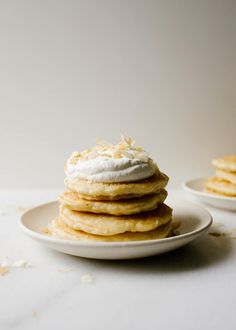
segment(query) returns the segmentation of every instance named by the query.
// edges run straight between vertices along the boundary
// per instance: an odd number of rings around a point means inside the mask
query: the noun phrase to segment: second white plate
[[[84,242],[73,240],[65,240],[46,235],[42,233],[42,228],[46,227],[58,214],[58,202],[47,203],[34,208],[24,213],[20,220],[19,226],[25,234],[38,242],[58,251],[76,256],[99,259],[126,259],[146,257],[170,251],[180,247],[190,242],[206,232],[212,222],[211,215],[202,207],[183,200],[168,199],[168,203],[173,209],[173,219],[181,222],[179,229],[180,235],[173,237],[161,239],[131,242]]]
[[[229,197],[221,195],[213,194],[204,191],[204,183],[206,179],[207,178],[199,178],[197,179],[189,180],[183,184],[183,188],[187,191],[189,192],[199,200],[204,203],[208,204],[212,206],[229,210],[234,211],[236,211],[236,197]]]

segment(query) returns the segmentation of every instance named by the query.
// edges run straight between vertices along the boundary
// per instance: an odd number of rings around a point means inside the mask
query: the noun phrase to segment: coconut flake
[[[3,276],[7,274],[8,273],[8,269],[6,267],[0,266],[0,276]]]
[[[72,268],[68,267],[66,268],[62,268],[58,269],[58,272],[68,272],[72,271]]]
[[[0,216],[5,216],[6,214],[6,212],[4,210],[0,209]]]
[[[1,267],[8,268],[25,268],[30,266],[30,263],[27,261],[23,259],[20,259],[13,262],[7,257],[6,256],[0,264]]]
[[[11,264],[11,267],[16,268],[26,268],[31,266],[29,262],[23,259],[20,259],[16,261]]]
[[[90,284],[90,283],[94,282],[94,278],[92,274],[88,273],[86,273],[81,276],[81,281],[84,283]]]
[[[8,257],[5,257],[1,263],[0,264],[1,267],[8,268],[10,267],[11,263]]]
[[[74,152],[69,159],[69,162],[73,164],[80,160],[86,160],[93,159],[100,156],[104,157],[119,158],[123,158],[125,157],[131,159],[135,159],[140,160],[144,162],[149,162],[149,156],[147,152],[143,148],[139,146],[135,146],[135,142],[132,138],[121,135],[120,141],[116,144],[112,144],[104,140],[98,139],[96,140],[97,144],[96,146],[90,149],[87,149],[81,152]]]

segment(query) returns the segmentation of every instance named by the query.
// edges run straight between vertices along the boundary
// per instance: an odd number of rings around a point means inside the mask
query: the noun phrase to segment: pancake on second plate
[[[231,172],[223,170],[217,169],[216,172],[216,176],[221,179],[223,179],[236,185],[236,172]]]
[[[230,182],[220,178],[216,177],[212,177],[212,178],[207,179],[205,183],[205,189],[210,192],[214,192],[222,195],[229,196],[233,197],[236,196],[236,184],[230,183]]]
[[[100,200],[102,201],[94,200],[88,200],[79,198],[77,192],[68,191],[64,192],[59,198],[59,201],[64,204],[71,208],[72,210],[79,211],[95,213],[103,213],[115,215],[125,215],[134,214],[154,209],[167,198],[167,191],[163,189],[159,193],[146,195],[142,197],[125,200],[118,200],[114,201]]]
[[[113,235],[126,232],[128,231],[133,232],[140,232],[149,231],[154,229],[170,221],[172,214],[172,209],[165,204],[161,204],[156,210],[141,213],[133,215],[114,216],[106,214],[98,214],[81,212],[73,211],[65,205],[61,205],[60,210],[59,216],[62,222],[66,223],[70,227],[74,229],[83,231],[91,234],[102,235]]]
[[[158,239],[167,237],[173,229],[171,221],[153,230],[145,232],[137,232],[133,233],[131,232],[127,232],[120,234],[109,236],[103,236],[90,234],[82,231],[73,229],[63,222],[62,222],[60,218],[56,218],[58,219],[53,220],[50,226],[50,230],[53,236],[64,239],[94,242],[94,241],[107,242],[115,242],[148,240]]]
[[[212,163],[216,168],[231,172],[236,172],[236,155],[228,155],[230,156],[226,156],[219,158],[213,160]]]

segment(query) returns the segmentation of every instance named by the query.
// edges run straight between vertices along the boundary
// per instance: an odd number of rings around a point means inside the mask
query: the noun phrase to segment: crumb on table
[[[0,266],[0,276],[3,276],[7,274],[8,273],[8,269],[5,267]]]

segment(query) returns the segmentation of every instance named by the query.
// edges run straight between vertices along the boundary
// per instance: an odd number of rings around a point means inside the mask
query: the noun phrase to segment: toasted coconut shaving
[[[215,237],[221,237],[222,235],[222,233],[216,232],[210,232],[209,235]]]
[[[41,229],[42,233],[46,234],[47,235],[51,235],[52,234],[51,230],[47,227]]]
[[[0,276],[3,276],[7,274],[8,273],[8,269],[6,267],[0,266]]]
[[[122,146],[124,146],[130,149],[134,147],[135,143],[135,139],[134,141],[131,137],[126,137],[122,135],[121,136],[121,141],[118,143]]]
[[[5,257],[0,264],[0,272],[2,271],[2,273],[7,272],[8,272],[10,268],[27,268],[31,266],[31,265],[28,261],[24,259],[20,259],[13,262],[7,257]],[[1,273],[0,274],[1,275],[2,275]]]
[[[116,144],[112,144],[104,140],[100,139],[96,140],[97,145],[91,149],[87,149],[81,152],[76,152],[72,153],[71,158],[70,156],[69,162],[74,165],[76,164],[78,160],[84,160],[93,159],[97,157],[118,158],[124,158],[135,159],[140,160],[147,163],[150,159],[148,154],[143,148],[139,146],[135,146],[135,142],[132,138],[121,135],[120,141]]]
[[[223,232],[219,231],[209,232],[208,235],[219,238],[224,238],[222,237],[235,239],[236,237],[236,228],[234,228],[231,230]]]
[[[63,272],[68,272],[72,271],[72,268],[68,267],[66,268],[60,268],[56,271],[60,272],[65,273]]]
[[[5,216],[6,214],[4,210],[0,209],[0,216]]]
[[[38,316],[38,311],[34,310],[32,312],[33,317],[37,318]]]
[[[96,144],[102,147],[107,147],[107,148],[111,146],[112,146],[112,144],[105,140],[100,138],[96,138]]]

